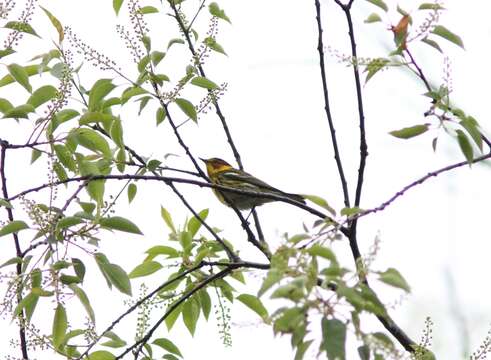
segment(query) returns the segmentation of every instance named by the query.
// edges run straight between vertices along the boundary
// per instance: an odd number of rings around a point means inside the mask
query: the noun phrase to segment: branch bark
[[[6,160],[6,151],[8,147],[8,142],[0,139],[0,177],[2,184],[2,196],[6,199],[8,198],[7,179],[5,174]],[[27,346],[27,342],[25,328],[25,315],[23,309],[18,316],[19,318],[19,331],[20,347],[23,359],[27,359],[29,358]],[[20,242],[17,233],[14,232],[12,236],[14,241],[16,256],[21,259],[23,258],[23,253],[20,246]],[[12,208],[6,207],[7,216],[9,221],[14,221]],[[22,274],[22,265],[19,261],[16,265],[16,273],[19,278]],[[16,293],[17,303],[20,303],[22,299],[22,289],[17,289]]]

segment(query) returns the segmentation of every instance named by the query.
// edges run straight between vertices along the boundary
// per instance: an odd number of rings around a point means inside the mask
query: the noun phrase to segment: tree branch
[[[360,204],[366,164],[366,159],[368,155],[368,148],[366,140],[366,136],[364,110],[359,71],[356,60],[353,64],[353,73],[355,81],[358,108],[360,135],[360,159],[358,171],[358,175],[354,205],[356,208]],[[382,324],[398,341],[407,351],[414,352],[416,343],[408,337],[405,333],[392,319],[387,313],[385,316],[377,315],[378,319]],[[358,218],[350,219],[349,234],[349,242],[353,258],[358,271],[360,281],[369,287],[368,281],[364,273],[360,268],[362,259],[357,240],[357,224]],[[351,10],[352,0],[346,5],[342,4],[339,0],[334,0],[344,12],[348,24],[349,36],[351,47],[352,57],[357,60],[357,54],[354,30],[351,15]]]
[[[8,142],[0,139],[0,177],[2,184],[2,196],[6,199],[9,197],[7,187],[7,181],[5,173],[6,159],[5,161],[6,151],[9,145]],[[27,347],[27,342],[25,330],[25,319],[24,310],[21,310],[18,316],[19,318],[19,332],[20,346],[23,360],[29,358]],[[22,260],[23,256],[18,236],[16,232],[13,232],[13,238],[16,252],[16,256]],[[5,207],[8,219],[10,222],[14,221],[13,211],[10,207]],[[19,278],[22,274],[22,263],[18,262],[16,265],[16,273]],[[19,287],[16,291],[17,303],[22,302],[22,291]]]
[[[455,163],[439,169],[435,171],[427,173],[427,174],[415,180],[409,184],[404,187],[390,198],[377,207],[364,211],[359,214],[353,216],[356,218],[360,218],[370,214],[378,212],[384,210],[388,206],[392,204],[397,199],[402,196],[409,190],[419,185],[433,177],[435,177],[445,172],[464,166],[469,164],[466,160],[461,162]],[[477,163],[491,158],[491,153],[474,159],[471,163]]]
[[[240,170],[244,170],[240,155],[234,142],[226,120],[224,115],[222,112],[218,102],[215,98],[212,98],[212,102],[215,108],[215,111],[220,121],[230,147]],[[186,27],[183,20],[180,15],[174,2],[172,1],[168,1],[174,13],[174,16],[180,29],[184,35],[189,49],[193,57],[196,58],[197,54],[190,36],[189,31],[195,18],[191,21],[190,25]],[[258,236],[261,242],[265,242],[264,236],[256,210],[252,208],[252,213]],[[200,76],[206,77],[205,71],[201,63],[197,62],[197,66]],[[196,16],[202,8],[204,3],[203,1]],[[242,225],[244,226],[245,221],[242,217],[241,220]],[[249,238],[252,233],[249,228],[248,230]],[[212,90],[208,90],[208,94],[212,94]],[[237,209],[234,209],[237,214],[240,214]]]
[[[330,108],[329,95],[325,68],[324,53],[324,46],[322,36],[323,32],[321,18],[321,8],[319,0],[315,0],[316,16],[318,35],[318,43],[317,48],[319,55],[321,76],[323,89],[324,101],[324,107],[328,122],[330,131],[331,139],[334,155],[343,192],[345,207],[350,207],[350,203],[348,187],[343,167],[337,142],[336,132]]]
[[[198,291],[205,287],[214,281],[224,277],[239,266],[231,264],[226,267],[226,268],[215,274],[208,277],[171,305],[164,314],[144,336],[129,347],[122,353],[115,358],[115,360],[122,359],[123,357],[134,349],[136,349],[136,355],[140,352],[143,347],[145,343],[147,343],[157,329],[174,310]]]
[[[136,175],[132,174],[114,175],[108,174],[110,175],[91,175],[75,177],[44,184],[20,192],[15,195],[8,198],[6,200],[11,201],[15,200],[30,193],[37,192],[54,185],[59,185],[73,182],[102,180],[137,180],[160,181],[166,183],[179,183],[195,185],[201,187],[211,188],[222,191],[274,200],[284,202],[293,205],[306,211],[320,218],[335,221],[327,215],[305,204],[279,194],[257,192],[250,190],[233,188],[196,180],[181,178],[152,175]]]

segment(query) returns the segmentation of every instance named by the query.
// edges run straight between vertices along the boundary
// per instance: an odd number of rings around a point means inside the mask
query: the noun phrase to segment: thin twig
[[[378,212],[383,210],[390,205],[396,200],[403,195],[409,190],[421,184],[426,181],[443,173],[470,164],[466,161],[456,163],[452,164],[439,169],[428,173],[412,182],[404,187],[387,200],[378,206],[372,209],[366,210],[361,213],[353,216],[359,218],[363,217],[370,214]],[[491,154],[487,154],[472,160],[472,163],[477,163],[491,158]]]
[[[324,107],[328,122],[330,131],[331,139],[334,155],[343,192],[345,207],[350,207],[350,201],[347,181],[344,172],[337,141],[336,132],[330,108],[329,96],[325,66],[324,55],[324,46],[322,36],[323,32],[321,18],[321,6],[319,0],[315,0],[316,16],[318,35],[318,41],[317,48],[319,55],[320,67],[324,99]]]
[[[368,148],[366,140],[366,136],[364,110],[359,71],[358,65],[355,61],[353,64],[353,73],[355,81],[358,108],[360,135],[360,158],[358,172],[357,184],[356,188],[354,206],[358,207],[361,200],[362,189],[364,181],[364,173],[366,165],[366,159],[368,155]],[[416,348],[416,344],[393,320],[388,314],[384,315],[377,315],[378,319],[382,324],[398,341],[407,351],[414,352]],[[358,217],[350,221],[349,232],[349,242],[353,258],[357,269],[362,265],[362,259],[357,240],[357,225]],[[357,60],[357,54],[354,30],[351,14],[351,10],[352,0],[346,5],[342,4],[339,0],[334,0],[344,12],[348,24],[349,36],[351,47],[352,57]],[[363,270],[358,271],[360,281],[369,287],[369,283]]]
[[[130,179],[135,180],[142,180],[157,181],[173,183],[179,183],[195,185],[201,187],[211,188],[222,191],[262,198],[285,202],[305,210],[310,213],[320,218],[333,221],[329,216],[305,204],[280,194],[272,193],[258,192],[246,189],[236,188],[195,180],[182,178],[161,176],[157,175],[137,175],[129,174],[115,175],[109,174],[107,175],[91,175],[75,177],[44,184],[22,191],[6,199],[6,200],[11,201],[30,193],[39,191],[54,185],[59,185],[73,182],[102,180],[126,180]]]
[[[121,359],[127,354],[136,348],[136,353],[138,354],[146,343],[147,343],[157,329],[174,310],[198,291],[205,287],[210,283],[214,281],[224,277],[238,267],[231,264],[227,267],[216,274],[210,276],[205,279],[195,287],[188,292],[170,306],[165,313],[144,336],[129,347],[122,353],[115,358],[115,360]]]

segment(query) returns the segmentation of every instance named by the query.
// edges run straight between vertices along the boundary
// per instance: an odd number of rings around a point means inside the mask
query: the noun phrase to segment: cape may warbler
[[[304,199],[301,195],[286,193],[273,187],[244,171],[234,168],[224,160],[217,158],[201,159],[206,165],[208,175],[212,183],[237,189],[248,190],[261,193],[277,194],[294,200],[302,203],[306,203]],[[242,194],[220,190],[212,189],[219,200],[228,206],[231,202],[237,208],[241,210],[249,209],[270,202],[278,200],[251,195]]]

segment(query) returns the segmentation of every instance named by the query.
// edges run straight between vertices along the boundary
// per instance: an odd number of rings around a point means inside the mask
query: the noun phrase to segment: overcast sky
[[[221,23],[218,38],[229,56],[213,56],[205,66],[209,77],[216,82],[228,82],[228,90],[221,103],[247,170],[284,191],[315,194],[325,197],[338,211],[343,205],[323,107],[317,52],[313,1],[268,0],[232,1],[219,1],[231,19],[232,25]],[[431,316],[435,325],[433,337],[438,358],[462,359],[462,331],[467,330],[472,350],[485,338],[491,322],[490,286],[487,276],[491,271],[487,204],[490,200],[489,167],[475,165],[444,174],[412,190],[382,213],[364,218],[360,223],[360,246],[366,254],[376,236],[381,238],[381,250],[374,267],[378,270],[396,266],[412,285],[412,294],[401,299],[401,294],[379,287],[385,303],[400,303],[390,312],[413,339],[419,339],[426,316]],[[432,170],[463,159],[454,141],[443,136],[435,154],[430,147],[434,132],[409,141],[398,140],[388,135],[389,131],[428,121],[422,117],[429,100],[419,95],[426,91],[412,76],[397,70],[390,70],[377,75],[364,87],[369,153],[363,208],[377,206],[410,182]],[[466,50],[445,43],[450,60],[455,103],[477,119],[488,132],[488,91],[490,76],[486,65],[490,56],[489,1],[447,1],[442,23],[463,38]],[[222,347],[215,324],[204,327],[201,319],[194,340],[181,325],[169,334],[163,329],[160,335],[176,340],[188,360],[211,356],[218,359],[292,359],[288,338],[273,338],[271,329],[264,326],[240,304],[233,304],[233,348]],[[159,217],[160,204],[171,210],[177,223],[188,215],[169,192],[154,184],[145,189],[140,185],[138,196],[129,209],[124,202],[116,208],[119,214],[132,218],[144,231],[146,237],[114,236],[102,245],[104,252],[129,271],[143,259],[143,251],[153,245],[166,243],[166,229]],[[115,24],[126,22],[125,11],[116,20],[109,0],[80,1],[46,0],[40,2],[88,43],[116,60],[123,70],[134,74],[135,70],[115,32]],[[358,159],[357,112],[350,69],[328,54],[326,61],[334,118],[351,188],[355,185]],[[137,118],[133,110],[121,116],[127,125],[126,142],[149,156],[161,159],[168,153],[183,155],[166,123],[155,129],[153,111]],[[398,15],[391,13],[388,21],[378,25],[363,25],[362,20],[378,9],[362,0],[356,0],[353,10],[357,28],[360,57],[386,56],[391,39],[386,25],[398,23]],[[191,124],[182,127],[182,134],[198,156],[233,159],[217,119],[210,115],[201,119],[199,127]],[[223,232],[249,260],[258,260],[260,255],[248,246],[231,211],[220,205],[209,191],[182,186],[182,191],[191,195],[196,208],[210,208],[210,222],[217,226],[235,224]],[[297,233],[302,231],[302,223],[311,224],[313,220],[300,211],[281,204],[270,204],[259,209],[268,241],[272,247],[279,246],[283,232]],[[332,1],[323,0],[325,43],[343,53],[348,52],[345,20]],[[43,164],[27,167],[30,153],[18,156],[19,179],[11,182],[12,194],[28,184],[45,182]],[[101,281],[92,286],[107,294],[94,305],[104,312],[98,324],[100,331],[115,317],[111,310],[123,309],[120,293],[110,292]],[[443,61],[433,49],[418,47],[414,52],[433,80],[438,83],[443,75]],[[165,49],[169,39],[177,36],[165,15],[150,15],[150,23],[162,29],[161,49]],[[57,35],[41,12],[37,12],[33,26],[46,41],[46,48]],[[21,142],[24,127],[7,120],[0,124],[0,137]],[[87,87],[95,79],[115,75],[95,73],[86,63],[83,70]],[[337,243],[336,250],[352,269],[347,243]],[[188,59],[183,46],[169,61],[169,67],[183,65],[171,59]],[[185,157],[169,159],[169,165],[191,168]],[[0,339],[0,349],[8,349],[9,338],[5,336]],[[10,244],[0,243],[0,253],[11,252]],[[412,9],[414,1],[400,1],[401,8]],[[368,327],[381,331],[381,324],[369,321]],[[205,33],[207,14],[198,19]],[[11,89],[0,89],[2,98]],[[159,38],[155,36],[152,42],[156,48]],[[37,170],[39,179],[32,176]]]

